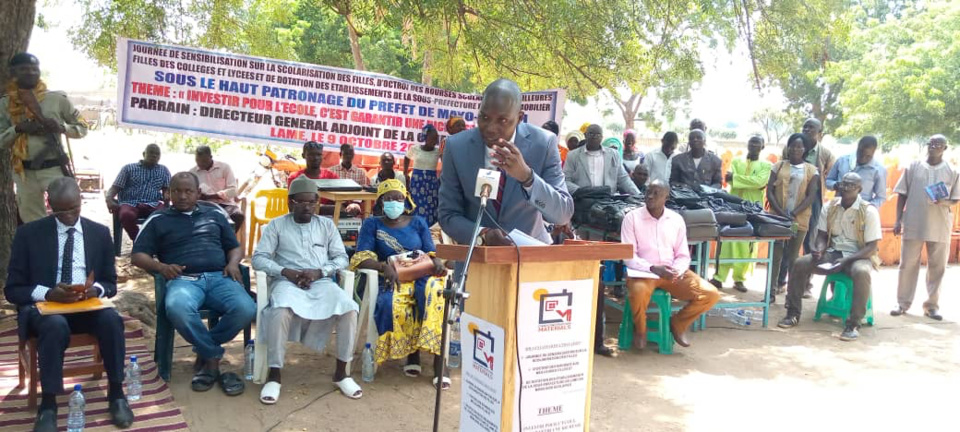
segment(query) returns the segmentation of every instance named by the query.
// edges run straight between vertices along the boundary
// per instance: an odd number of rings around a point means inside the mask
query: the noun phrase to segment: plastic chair
[[[672,296],[664,290],[656,288],[651,297],[651,301],[655,306],[648,309],[646,314],[658,313],[658,320],[648,320],[647,341],[656,343],[660,354],[672,354],[674,341],[670,328],[670,319],[672,312]],[[618,344],[619,350],[626,351],[633,346],[634,324],[629,299],[626,295],[622,318],[619,330]]]
[[[843,273],[834,273],[826,277],[822,286],[821,291],[813,321],[820,321],[821,315],[825,314],[834,316],[839,318],[843,324],[849,317],[853,299],[853,281],[849,276]],[[873,326],[874,322],[874,314],[872,304],[872,291],[868,298],[865,317],[867,325]],[[828,287],[833,284],[833,293],[829,300],[827,296]]]
[[[16,388],[24,388],[26,378],[30,380],[27,399],[27,406],[29,410],[33,410],[37,407],[38,386],[40,379],[38,363],[37,338],[32,337],[26,340],[20,341],[18,352],[19,384]],[[93,352],[92,363],[83,362],[75,365],[65,364],[63,370],[63,378],[91,374],[94,380],[100,380],[105,372],[97,338],[88,334],[72,334],[67,349],[74,348],[92,346]]]
[[[113,237],[115,256],[119,257],[121,255],[122,237],[126,233],[122,228],[119,217],[119,211],[112,213],[113,225]],[[147,218],[137,218],[137,226],[142,226],[146,219]]]
[[[342,270],[338,272],[338,285],[357,301],[356,288],[358,282],[365,284],[364,297],[360,303],[360,314],[358,315],[357,340],[355,344],[355,352],[361,351],[363,346],[360,342],[362,338],[362,326],[365,321],[369,322],[367,332],[369,343],[372,331],[372,342],[375,343],[378,336],[373,319],[373,308],[378,290],[377,283],[377,272],[373,270],[359,270],[360,276],[359,281],[355,272]],[[258,331],[255,340],[254,375],[254,383],[265,384],[269,370],[267,359],[266,342]],[[257,317],[269,305],[270,291],[270,278],[263,271],[256,271],[255,275],[258,289],[256,297],[257,303]],[[348,362],[345,372],[349,375],[351,371],[352,362]],[[369,302],[372,297],[373,303]]]
[[[156,328],[155,351],[155,359],[160,377],[165,381],[169,381],[170,377],[174,345],[174,329],[166,314],[165,298],[167,281],[161,274],[154,274],[157,324]],[[211,310],[201,308],[199,312],[202,319],[207,319],[208,327],[212,329],[219,321],[219,314]],[[244,288],[251,297],[256,296],[251,290],[249,266],[239,265]],[[252,326],[248,325],[244,330],[244,343],[251,338]]]
[[[272,219],[289,213],[288,206],[288,198],[287,189],[270,189],[258,191],[255,196],[254,200],[250,202],[250,210],[247,219],[249,223],[249,233],[247,237],[247,256],[251,256],[262,231],[262,227],[269,223]],[[258,201],[264,197],[266,201],[264,208],[264,212],[263,216],[258,215],[256,210]]]

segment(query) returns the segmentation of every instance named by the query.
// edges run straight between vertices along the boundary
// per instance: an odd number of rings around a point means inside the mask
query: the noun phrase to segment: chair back
[[[266,198],[266,204],[264,208],[264,219],[270,219],[282,216],[289,213],[288,204],[288,194],[287,189],[268,189],[264,190],[258,191],[254,198],[258,201],[262,198]]]

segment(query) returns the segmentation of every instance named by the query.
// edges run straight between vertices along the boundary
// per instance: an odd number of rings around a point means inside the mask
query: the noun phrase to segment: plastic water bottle
[[[74,386],[74,390],[69,400],[69,412],[67,420],[67,432],[82,432],[85,426],[85,399],[83,395],[81,385],[78,384]]]
[[[141,399],[142,392],[141,369],[138,363],[136,356],[131,356],[129,365],[127,366],[126,375],[126,397],[128,401],[136,401]]]
[[[453,368],[459,368],[461,363],[461,342],[460,319],[458,317],[455,323],[450,330],[450,335],[448,359],[448,367]]]
[[[737,325],[744,326],[750,326],[752,322],[752,312],[746,311],[743,309],[724,309],[725,317],[728,321]]]
[[[245,380],[249,381],[253,381],[254,369],[255,347],[254,341],[251,340],[246,343],[244,350],[244,376]]]
[[[365,382],[371,382],[374,380],[375,370],[374,358],[372,349],[370,343],[366,343],[364,349],[362,353],[362,380]]]

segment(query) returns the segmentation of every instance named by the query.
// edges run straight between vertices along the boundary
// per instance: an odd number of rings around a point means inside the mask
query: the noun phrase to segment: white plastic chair
[[[361,303],[360,314],[358,318],[358,346],[360,338],[362,324],[368,321],[368,339],[370,332],[369,328],[372,327],[372,341],[376,342],[377,336],[376,327],[373,320],[373,306],[376,300],[378,276],[376,271],[368,270],[361,270],[367,277],[367,288],[365,297]],[[261,332],[257,331],[255,337],[254,382],[258,384],[265,384],[269,369],[267,362],[267,355],[266,342]],[[257,323],[263,322],[259,319],[264,308],[269,305],[270,283],[266,273],[262,271],[255,271],[257,290]],[[339,286],[346,291],[350,298],[354,298],[355,293],[356,273],[346,270],[342,270],[338,272]],[[350,375],[352,361],[347,364],[346,371]],[[368,298],[372,298],[372,303],[368,303]],[[365,314],[370,314],[365,320]]]

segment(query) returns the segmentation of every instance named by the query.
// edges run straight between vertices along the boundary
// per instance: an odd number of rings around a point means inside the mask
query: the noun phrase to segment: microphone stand
[[[466,290],[465,283],[472,256],[476,246],[476,241],[481,229],[481,224],[490,191],[490,187],[485,187],[481,193],[480,205],[463,269],[456,282],[451,287],[450,278],[447,279],[446,287],[442,292],[445,302],[443,312],[439,361],[442,361],[441,373],[436,386],[435,409],[433,423],[433,432],[438,432],[442,391],[442,381],[445,376],[448,352],[447,345],[450,326],[455,323],[456,312],[462,309],[464,300],[469,299],[469,294]],[[461,358],[461,367],[463,363]]]

